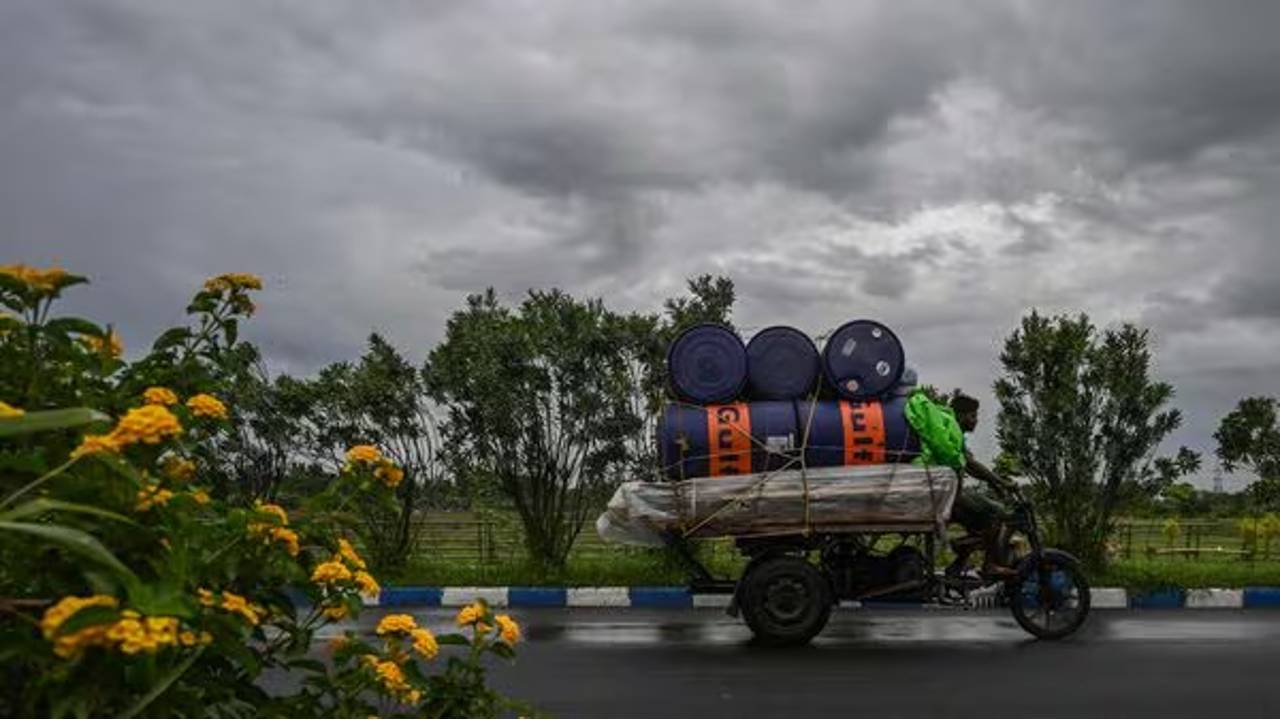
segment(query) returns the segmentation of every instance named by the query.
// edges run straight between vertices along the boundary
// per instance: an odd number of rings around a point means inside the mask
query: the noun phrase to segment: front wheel
[[[833,601],[830,585],[815,566],[801,557],[779,556],[764,560],[750,569],[741,581],[739,600],[745,621],[760,642],[770,645],[801,645],[808,642],[823,629],[829,618]]]
[[[1079,562],[1062,551],[1047,550],[1042,553],[1026,558],[1019,567],[1019,576],[1008,584],[1009,602],[1014,618],[1023,629],[1039,639],[1055,640],[1067,637],[1079,629],[1085,621],[1090,610],[1091,598],[1090,588]]]

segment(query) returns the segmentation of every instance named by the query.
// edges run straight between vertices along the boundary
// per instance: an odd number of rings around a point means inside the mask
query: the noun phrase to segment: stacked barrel
[[[666,405],[658,426],[659,454],[666,478],[681,479],[745,474],[787,469],[912,461],[919,451],[919,445],[902,412],[916,377],[906,366],[903,345],[887,326],[872,320],[855,320],[844,324],[828,337],[821,353],[807,335],[793,327],[775,326],[757,332],[747,344],[727,326],[703,323],[686,329],[669,345],[667,361],[673,401]]]

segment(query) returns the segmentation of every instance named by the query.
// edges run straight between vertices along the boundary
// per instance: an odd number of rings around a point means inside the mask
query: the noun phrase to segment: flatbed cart
[[[1033,505],[1019,493],[999,540],[1004,552],[1003,564],[1017,572],[1001,579],[971,573],[955,577],[936,571],[939,526],[933,523],[861,524],[809,533],[798,532],[735,538],[736,546],[750,560],[738,579],[717,579],[697,560],[681,534],[667,533],[667,545],[680,554],[690,569],[691,592],[732,594],[727,613],[743,619],[760,642],[773,645],[805,644],[824,629],[833,607],[841,601],[906,601],[966,605],[972,590],[994,586],[1020,626],[1038,639],[1053,640],[1067,637],[1083,626],[1091,606],[1090,588],[1080,561],[1064,551],[1043,547]],[[981,551],[981,539],[966,536],[951,544],[957,552]],[[1020,557],[1017,537],[1026,540]]]

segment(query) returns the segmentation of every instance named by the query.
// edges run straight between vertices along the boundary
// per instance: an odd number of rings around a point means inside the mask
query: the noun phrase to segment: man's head
[[[950,404],[961,430],[966,433],[971,432],[976,428],[978,421],[979,401],[975,398],[958,392],[951,400]]]

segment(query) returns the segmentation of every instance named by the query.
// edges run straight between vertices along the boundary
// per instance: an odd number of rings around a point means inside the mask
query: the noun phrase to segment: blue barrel
[[[808,426],[805,460],[808,467],[819,467],[887,463],[912,462],[920,453],[920,443],[905,417],[906,396],[879,400],[854,401],[842,400],[799,401],[795,403],[800,442],[805,443],[805,431]]]
[[[801,331],[787,326],[772,326],[757,333],[746,345],[749,394],[753,400],[791,400],[803,398],[813,389],[820,373],[820,362],[817,350],[811,339]]]
[[[839,395],[849,399],[860,400],[879,396],[897,384],[905,366],[905,355],[901,342],[889,328],[873,320],[855,320],[841,326],[828,339],[822,354],[823,368],[827,380]]]
[[[658,426],[659,457],[666,476],[674,480],[745,474],[781,469],[788,464],[788,457],[797,457],[799,440],[794,403],[789,401],[750,402],[699,407],[676,403],[666,405]],[[798,458],[791,467],[799,469]]]
[[[747,361],[745,348],[740,338],[728,328],[717,324],[699,324],[684,330],[671,344],[668,351],[668,370],[672,389],[679,398],[695,403],[704,404],[730,402],[741,393],[747,377]]]

